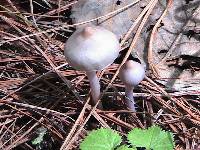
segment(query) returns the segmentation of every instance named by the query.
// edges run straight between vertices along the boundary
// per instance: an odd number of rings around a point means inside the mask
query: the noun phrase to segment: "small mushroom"
[[[64,54],[68,63],[74,68],[79,70],[86,71],[86,74],[89,80],[90,84],[92,99],[92,103],[94,106],[97,102],[100,96],[100,87],[99,80],[96,74],[96,71],[101,70],[113,63],[119,54],[120,46],[119,42],[115,34],[107,30],[102,27],[96,26],[86,26],[88,27],[81,28],[76,30],[65,43]],[[98,108],[102,109],[102,105],[103,104],[99,103]]]
[[[119,72],[119,76],[122,82],[124,83],[125,87],[125,93],[126,99],[125,97],[127,107],[131,110],[134,111],[136,111],[134,98],[133,95],[133,88],[141,82],[144,78],[145,74],[145,70],[143,66],[139,63],[132,60],[129,60],[123,64]]]

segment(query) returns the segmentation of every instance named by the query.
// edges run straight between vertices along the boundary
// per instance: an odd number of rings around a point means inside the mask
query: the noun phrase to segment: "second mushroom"
[[[136,111],[135,103],[133,95],[133,88],[141,82],[144,78],[145,74],[145,70],[143,66],[139,63],[132,60],[129,60],[123,64],[119,72],[119,76],[122,82],[124,83],[125,87],[125,102],[128,108],[133,111]]]

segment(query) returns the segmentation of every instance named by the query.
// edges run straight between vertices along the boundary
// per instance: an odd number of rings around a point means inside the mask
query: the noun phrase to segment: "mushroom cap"
[[[144,78],[145,74],[145,70],[143,66],[139,63],[132,60],[129,60],[123,64],[119,72],[119,76],[122,82],[127,86],[135,86],[139,84]]]
[[[81,70],[88,71],[92,71],[101,70],[108,66],[108,65],[112,64],[119,54],[120,46],[119,42],[115,34],[107,30],[102,27],[96,26],[89,26],[79,29],[77,29],[69,38],[66,42],[65,45],[64,50],[64,54],[69,64],[76,69]]]

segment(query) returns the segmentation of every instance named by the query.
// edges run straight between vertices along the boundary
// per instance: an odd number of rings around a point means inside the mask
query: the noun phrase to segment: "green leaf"
[[[115,150],[138,150],[135,148],[130,148],[126,145],[123,145],[119,147]]]
[[[174,146],[174,141],[172,133],[171,133],[167,131],[162,131],[160,127],[156,126],[153,126],[149,128],[144,130],[137,128],[136,128],[129,132],[128,137],[129,142],[134,146],[139,147],[145,147],[146,149],[161,150],[173,150]]]
[[[121,136],[115,131],[111,129],[105,128],[99,128],[101,129],[94,130],[86,137],[80,145],[80,149],[83,150],[112,150],[122,142]]]
[[[41,127],[37,129],[37,134],[38,136],[33,140],[30,142],[34,145],[37,145],[41,143],[42,142],[47,131],[47,129],[43,127]]]
[[[167,1],[165,0],[160,0],[160,3],[164,6],[166,7],[167,3]]]

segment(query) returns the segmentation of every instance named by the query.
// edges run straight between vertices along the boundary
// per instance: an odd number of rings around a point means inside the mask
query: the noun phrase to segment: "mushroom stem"
[[[125,96],[126,104],[129,109],[133,111],[136,111],[134,98],[133,95],[133,86],[130,86],[126,85],[125,88]]]
[[[90,85],[91,91],[92,101],[92,105],[95,105],[98,101],[100,97],[100,85],[99,80],[96,74],[96,71],[86,71],[86,74],[88,78]],[[103,108],[101,103],[100,101],[97,107],[97,108],[101,109]]]

